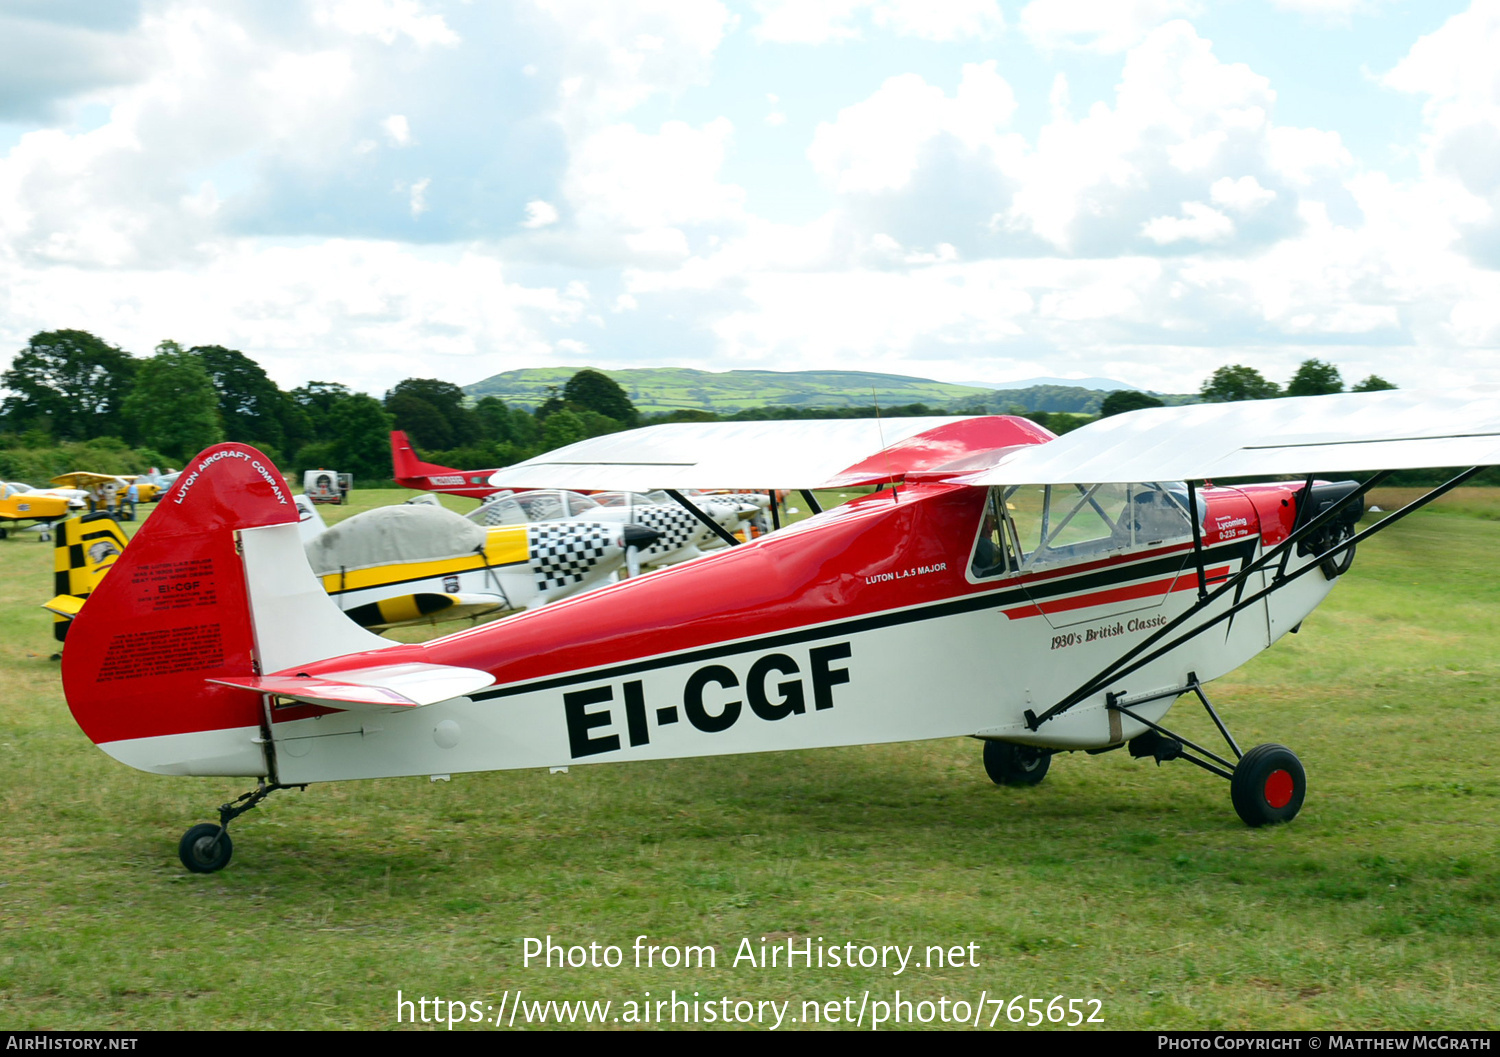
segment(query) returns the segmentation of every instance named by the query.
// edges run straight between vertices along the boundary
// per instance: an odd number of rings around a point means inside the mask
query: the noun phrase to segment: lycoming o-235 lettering
[[[773,721],[807,713],[808,697],[797,660],[784,652],[761,655],[751,664],[743,680],[731,666],[715,663],[696,668],[685,680],[680,702],[649,708],[642,680],[628,680],[620,684],[618,699],[614,683],[568,692],[563,697],[571,757],[575,759],[622,749],[621,734],[595,732],[615,725],[614,710],[607,706],[617,700],[624,702],[625,734],[632,748],[650,744],[651,717],[657,727],[675,724],[685,717],[694,728],[705,733],[718,733],[732,728],[748,708],[760,720]],[[849,669],[832,667],[832,662],[849,658],[852,652],[848,641],[808,650],[808,674],[814,711],[834,708],[833,687],[850,682]],[[743,698],[724,692],[742,690]]]

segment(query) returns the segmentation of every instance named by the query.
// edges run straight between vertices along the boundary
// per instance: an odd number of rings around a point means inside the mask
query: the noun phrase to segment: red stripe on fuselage
[[[1003,611],[1008,618],[1014,620],[1120,602],[1166,595],[1173,592],[1195,589],[1197,585],[1196,569],[1191,569],[1171,577],[1080,594],[1012,608]],[[1222,580],[1228,576],[1229,566],[1224,566],[1206,571],[1206,581]]]

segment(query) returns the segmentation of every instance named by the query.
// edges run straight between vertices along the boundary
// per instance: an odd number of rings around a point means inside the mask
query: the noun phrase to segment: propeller
[[[626,524],[623,529],[623,537],[625,549],[627,577],[639,577],[641,570],[640,554],[658,541],[662,535],[659,531],[636,524]]]

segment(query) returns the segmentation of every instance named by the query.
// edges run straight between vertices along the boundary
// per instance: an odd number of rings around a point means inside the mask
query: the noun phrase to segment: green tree
[[[329,420],[334,406],[353,395],[344,384],[318,381],[311,381],[292,390],[289,395],[306,415],[311,436],[315,441],[332,441],[335,437]]]
[[[564,386],[562,399],[577,408],[590,411],[611,418],[624,425],[634,425],[638,418],[637,411],[624,389],[607,375],[599,371],[586,368],[575,373]]]
[[[154,356],[140,364],[134,388],[124,402],[122,410],[140,440],[170,457],[185,461],[203,449],[225,438],[218,408],[218,396],[208,372],[199,356],[184,349],[175,341],[164,341],[158,345]]]
[[[1303,396],[1339,393],[1344,391],[1344,385],[1338,368],[1331,363],[1315,359],[1304,360],[1287,386],[1286,394],[1290,396]]]
[[[561,409],[548,416],[542,430],[543,451],[550,451],[586,438],[588,434],[584,424],[578,415],[566,409]]]
[[[35,334],[0,378],[0,387],[11,393],[0,404],[0,428],[17,432],[33,429],[45,429],[58,439],[87,439],[103,436],[121,436],[128,430],[122,407],[134,381],[140,362],[124,351],[82,330],[60,330]]]
[[[389,479],[394,471],[391,463],[389,434],[393,426],[392,419],[377,399],[357,392],[334,404],[328,415],[329,428],[334,435],[329,448],[333,464],[330,469],[352,473],[356,478],[366,480]]]
[[[239,351],[213,345],[197,346],[190,350],[201,358],[218,394],[218,407],[225,434],[229,438],[277,448],[296,447],[311,438],[311,421],[307,414],[290,396],[279,389],[260,365]]]
[[[1103,399],[1100,409],[1100,417],[1107,417],[1139,409],[1164,406],[1163,401],[1147,393],[1136,390],[1118,390],[1110,393]]]
[[[1241,365],[1229,365],[1216,370],[1200,389],[1200,396],[1204,402],[1227,402],[1271,398],[1280,395],[1279,386],[1263,377],[1257,369]]]
[[[1367,392],[1393,390],[1397,388],[1394,384],[1373,373],[1351,388],[1353,392]]]
[[[407,431],[419,448],[435,450],[452,448],[473,443],[481,438],[482,431],[477,416],[463,404],[465,394],[457,385],[436,379],[409,378],[397,384],[385,396],[385,407],[394,419],[395,427]]]

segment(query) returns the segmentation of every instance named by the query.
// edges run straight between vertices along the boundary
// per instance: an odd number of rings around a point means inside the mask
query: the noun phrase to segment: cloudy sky
[[[143,356],[161,339],[236,347],[258,359],[283,386],[330,379],[376,393],[413,374],[468,383],[502,370],[547,365],[869,369],[958,381],[1101,375],[1164,391],[1193,391],[1216,366],[1246,362],[1281,382],[1308,356],[1337,362],[1350,382],[1375,371],[1404,387],[1500,380],[1500,0],[504,0],[0,0],[0,366],[39,329],[81,328]]]

